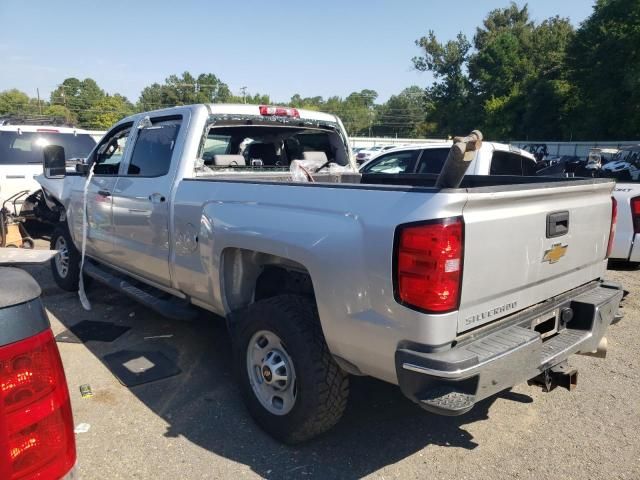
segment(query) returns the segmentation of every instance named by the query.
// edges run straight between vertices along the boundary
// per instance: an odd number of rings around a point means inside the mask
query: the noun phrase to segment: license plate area
[[[549,312],[536,318],[531,321],[531,329],[540,333],[542,341],[552,336],[558,332],[559,320],[559,309],[556,309],[551,312]]]

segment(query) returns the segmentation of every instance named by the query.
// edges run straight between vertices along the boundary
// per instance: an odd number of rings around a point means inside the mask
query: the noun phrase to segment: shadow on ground
[[[466,415],[458,417],[444,417],[428,414],[402,396],[397,387],[368,378],[352,377],[350,401],[346,413],[337,427],[320,438],[299,447],[289,447],[281,445],[262,432],[253,422],[244,408],[234,378],[229,339],[222,319],[206,315],[192,323],[181,323],[162,318],[118,293],[94,287],[89,296],[94,305],[91,313],[81,310],[74,294],[63,292],[53,285],[48,271],[33,272],[43,286],[43,300],[48,309],[67,327],[85,319],[110,321],[120,325],[127,325],[133,328],[112,343],[86,342],[86,347],[99,359],[118,350],[159,350],[178,364],[183,372],[176,376],[131,388],[132,392],[146,405],[169,424],[165,436],[170,437],[180,436],[216,454],[244,464],[265,478],[285,478],[312,475],[316,478],[359,478],[399,461],[431,444],[472,449],[478,445],[463,426],[488,418],[488,410],[493,400],[484,401]],[[531,402],[531,397],[506,391],[502,396],[517,402]],[[77,305],[70,311],[69,304]]]
[[[640,262],[626,262],[617,260],[609,259],[607,268],[611,270],[622,271],[635,271],[640,270]]]

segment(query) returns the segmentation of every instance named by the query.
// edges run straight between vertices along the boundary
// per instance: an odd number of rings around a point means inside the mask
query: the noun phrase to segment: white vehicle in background
[[[66,126],[58,125],[62,122],[46,117],[0,117],[0,204],[7,202],[7,207],[13,215],[21,214],[22,207],[29,197],[40,192],[41,187],[34,177],[43,173],[42,165],[43,147],[50,145],[59,145],[64,147],[68,160],[76,158],[85,158],[97,143],[88,131]]]
[[[360,173],[415,174],[439,174],[442,168],[453,142],[439,142],[399,147],[395,148],[391,151],[377,156],[360,167]],[[505,144],[490,142],[483,142],[482,147],[476,152],[475,157],[467,170],[468,175],[493,175],[534,176],[536,172],[536,160],[533,154],[525,150]]]
[[[640,145],[627,147],[621,149],[610,162],[602,166],[601,175],[602,176],[618,179],[618,182],[633,181],[638,181],[640,178]]]
[[[356,161],[359,165],[364,163],[377,156],[391,149],[397,148],[397,145],[380,145],[360,150],[356,156]]]
[[[633,263],[640,263],[640,145],[622,148],[610,163],[604,164],[601,170],[601,176],[617,178],[617,184],[613,192],[613,196],[617,203],[617,215],[618,221],[610,258],[615,260]]]

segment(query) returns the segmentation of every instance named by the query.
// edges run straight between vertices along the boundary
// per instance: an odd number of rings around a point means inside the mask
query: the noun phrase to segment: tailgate
[[[465,247],[462,288],[458,321],[458,333],[469,330],[550,298],[602,276],[606,268],[605,259],[610,227],[612,182],[592,181],[570,183],[515,186],[496,192],[489,188],[471,189],[463,213],[465,225]],[[568,228],[564,231],[562,222],[568,217]]]

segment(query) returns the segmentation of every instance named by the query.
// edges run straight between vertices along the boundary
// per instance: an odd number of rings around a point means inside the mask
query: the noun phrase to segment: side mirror
[[[50,145],[43,148],[43,160],[44,174],[46,178],[64,178],[66,171],[65,152],[63,147],[55,145]]]

